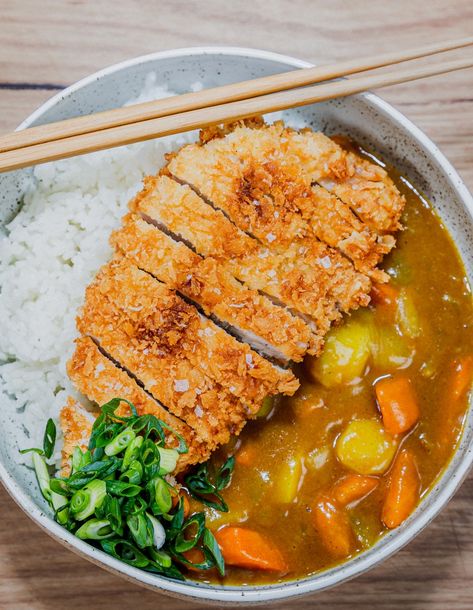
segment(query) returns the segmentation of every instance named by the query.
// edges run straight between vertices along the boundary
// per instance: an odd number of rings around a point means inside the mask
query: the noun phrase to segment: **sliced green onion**
[[[55,511],[57,511],[62,508],[68,504],[68,501],[66,497],[51,490],[51,504]]]
[[[186,485],[191,495],[206,505],[222,512],[228,512],[228,506],[219,492],[229,485],[234,468],[235,460],[234,456],[230,456],[215,474],[212,478],[207,462],[199,466],[184,479]]]
[[[138,495],[138,496],[128,498],[124,504],[122,504],[122,510],[125,515],[131,515],[143,512],[148,508],[148,503],[145,499]]]
[[[106,487],[108,492],[114,495],[126,497],[132,497],[137,495],[143,490],[140,486],[120,481],[108,480],[110,481],[106,481]]]
[[[143,436],[136,436],[132,441],[127,447],[123,458],[122,467],[121,465],[122,470],[126,470],[131,463],[133,461],[138,458],[140,453],[140,449],[144,441]]]
[[[54,451],[55,444],[56,438],[56,425],[52,419],[48,419],[43,440],[43,448],[44,454],[47,459],[51,458]]]
[[[103,502],[100,507],[96,509],[95,514],[98,519],[109,520],[110,526],[117,535],[122,536],[123,534],[123,521],[121,511],[121,507],[118,498],[112,496],[108,494],[105,497]]]
[[[216,566],[223,575],[223,560],[216,540],[205,527],[204,513],[195,514],[185,521],[183,498],[173,509],[173,496],[179,491],[163,477],[176,469],[179,454],[188,450],[185,440],[166,424],[151,414],[139,416],[134,406],[129,401],[132,416],[124,417],[114,414],[124,399],[117,398],[104,405],[92,428],[88,450],[84,451],[76,446],[70,459],[71,473],[69,477],[50,478],[46,459],[54,453],[56,430],[53,420],[48,421],[44,437],[43,449],[33,449],[33,464],[42,494],[54,509],[54,519],[79,538],[101,546],[106,553],[128,564],[165,577],[184,580],[178,563],[206,570]],[[233,457],[215,472],[206,464],[197,468],[189,478],[191,493],[207,504],[226,507],[219,492],[229,484],[233,468]],[[201,563],[194,564],[185,557],[186,550],[197,548],[202,555]],[[179,446],[172,448],[166,445],[172,433],[179,441]]]
[[[143,468],[142,464],[137,460],[133,460],[130,464],[127,470],[120,475],[120,481],[126,481],[132,484],[138,485],[141,481],[143,476]]]
[[[89,450],[82,452],[81,448],[77,446],[74,450],[72,455],[71,468],[71,474],[72,474],[81,469],[92,461],[91,454]]]
[[[116,455],[126,449],[136,436],[136,434],[131,427],[127,427],[121,432],[110,442],[105,446],[105,455],[110,456]]]
[[[153,513],[158,515],[167,513],[171,510],[172,504],[172,497],[167,483],[161,477],[157,477],[148,483],[151,497],[151,508]]]
[[[69,509],[68,505],[69,503],[66,497],[51,490],[51,503],[55,511],[55,518],[58,523],[62,525],[65,525],[69,519]],[[53,478],[51,484],[54,480]]]
[[[166,534],[165,530],[163,526],[154,516],[149,513],[146,513],[146,517],[147,516],[152,526],[153,530],[153,542],[154,548],[158,550],[162,548],[166,541]]]
[[[101,520],[94,518],[85,522],[75,533],[76,536],[81,539],[85,539],[100,540],[112,537],[114,533],[108,520]]]
[[[50,478],[50,487],[51,491],[58,495],[64,496],[68,497],[72,493],[69,488],[67,484],[64,480],[57,478]]]
[[[115,457],[110,457],[112,458],[92,462],[82,467],[80,471],[78,471],[69,477],[65,482],[73,489],[80,489],[87,483],[94,479],[100,478],[104,479],[117,470],[118,470],[121,464],[121,460]]]
[[[145,515],[144,513],[138,513],[127,517],[126,522],[132,536],[138,547],[142,549],[153,545],[153,527],[149,519]]]
[[[42,494],[45,499],[49,502],[51,501],[50,477],[46,463],[43,457],[38,454],[35,451],[32,455],[33,464],[37,480]]]
[[[197,513],[193,515],[186,521],[177,535],[174,542],[174,547],[177,553],[183,553],[195,547],[199,541],[205,529],[205,517],[204,513]],[[190,536],[186,537],[186,534],[191,528],[195,528],[195,531],[190,533]]]
[[[106,495],[107,490],[105,481],[95,479],[81,489],[75,492],[70,501],[70,510],[74,517],[78,521],[83,521],[93,514],[96,509],[100,507]]]
[[[220,548],[214,535],[209,529],[205,528],[203,538],[203,545],[210,553],[215,561],[215,564],[220,574],[224,577],[225,571],[225,566],[224,559],[221,552]]]
[[[217,472],[215,486],[220,491],[226,488],[230,483],[235,464],[235,457],[230,455],[227,459]]]
[[[172,560],[169,554],[165,553],[165,552],[160,550],[156,550],[156,549],[152,547],[147,551],[152,558],[160,567],[165,568],[169,568],[172,564]]]
[[[177,462],[179,455],[178,451],[174,449],[170,449],[158,447],[158,451],[160,455],[159,475],[167,474],[173,472],[176,468]]]
[[[122,539],[113,539],[109,540],[104,540],[100,542],[103,550],[114,557],[123,561],[135,567],[144,568],[149,565],[149,561],[143,553],[137,549],[134,545],[127,541]]]
[[[66,506],[56,511],[55,516],[56,521],[61,525],[66,526],[66,525],[69,521],[70,513],[69,507],[67,504]]]

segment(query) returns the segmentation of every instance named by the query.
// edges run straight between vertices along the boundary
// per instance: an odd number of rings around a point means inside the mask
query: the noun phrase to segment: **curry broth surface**
[[[341,562],[331,557],[320,541],[311,521],[310,506],[317,494],[349,472],[337,459],[334,448],[337,437],[348,422],[357,418],[380,418],[373,387],[374,380],[396,370],[377,367],[369,364],[363,377],[351,383],[327,389],[312,380],[303,366],[297,369],[302,384],[296,395],[282,400],[265,419],[249,422],[239,438],[213,458],[217,462],[250,442],[258,449],[251,465],[236,464],[231,484],[223,493],[230,512],[221,514],[206,508],[209,528],[216,530],[224,524],[243,524],[268,536],[281,550],[291,569],[280,581],[304,577]],[[418,398],[421,414],[420,421],[401,443],[415,452],[422,484],[422,494],[426,493],[449,461],[459,437],[467,403],[466,397],[447,430],[445,424],[449,405],[447,372],[456,357],[470,353],[473,342],[473,311],[470,291],[459,255],[448,233],[428,204],[395,171],[389,173],[408,200],[402,220],[405,228],[398,236],[397,247],[385,260],[383,266],[391,276],[393,285],[408,288],[416,307],[422,330],[421,337],[407,341],[407,356],[402,369],[410,377]],[[357,552],[370,548],[387,529],[381,522],[380,515],[387,481],[384,475],[377,489],[348,512],[357,538]],[[227,567],[224,584],[269,584],[279,580],[275,574]],[[284,474],[293,467],[299,468],[297,494],[291,503],[282,503],[279,498]],[[393,322],[382,307],[371,307],[364,311],[354,312],[353,317],[371,315],[376,326],[393,328]],[[194,572],[191,577],[216,583],[218,577]]]

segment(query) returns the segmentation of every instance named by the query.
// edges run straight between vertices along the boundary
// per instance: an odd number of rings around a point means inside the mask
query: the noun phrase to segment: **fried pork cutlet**
[[[210,320],[199,314],[196,308],[186,302],[166,286],[138,268],[125,258],[121,258],[104,267],[95,282],[98,295],[105,295],[127,316],[130,323],[136,325],[141,338],[152,338],[163,354],[175,352],[177,345],[195,367],[237,396],[250,407],[254,405],[258,409],[266,396],[280,393],[292,395],[300,384],[291,371],[275,366],[255,352],[248,345],[238,341]],[[154,318],[158,311],[165,325],[159,326]]]
[[[206,460],[210,454],[207,446],[197,440],[195,433],[188,425],[170,413],[158,402],[151,397],[137,382],[102,353],[92,339],[88,337],[80,337],[76,342],[76,350],[67,365],[67,371],[76,388],[90,400],[100,405],[104,404],[116,397],[124,398],[134,404],[139,415],[151,414],[161,420],[185,440],[189,449],[188,453],[180,454],[177,466],[177,472],[184,470],[187,466]],[[169,432],[166,436],[167,444],[172,447],[177,446],[178,441],[175,435]],[[116,413],[120,415],[130,415],[129,407],[124,401]]]
[[[228,271],[251,288],[263,292],[315,324],[314,332],[321,337],[330,327],[331,322],[341,317],[341,311],[348,311],[369,302],[370,279],[365,275],[357,272],[344,256],[334,263],[328,255],[326,246],[319,242],[312,245],[292,244],[285,254],[275,253],[239,229],[221,212],[214,209],[187,186],[181,185],[165,176],[157,178],[146,178],[145,188],[130,204],[131,210],[140,213],[145,220],[155,222],[159,227],[190,244],[201,255],[213,257]]]
[[[281,392],[293,393],[297,388],[298,382],[291,372],[278,369],[199,314],[197,310],[149,275],[122,258],[104,266],[94,282],[87,289],[85,303],[77,324],[80,332],[93,336],[113,359],[122,365],[141,381],[146,389],[175,415],[195,429],[199,438],[215,446],[228,440],[229,434],[239,431],[248,417],[259,409],[264,396]]]
[[[199,305],[207,315],[215,316],[219,322],[230,327],[231,333],[236,333],[244,340],[270,357],[283,361],[300,361],[308,350],[311,339],[311,331],[304,321],[294,316],[288,310],[274,304],[267,298],[241,284],[212,257],[204,258],[194,252],[182,242],[178,242],[155,226],[146,222],[139,216],[130,214],[124,220],[122,227],[112,234],[111,242],[115,249],[130,258],[136,266],[148,272]]]
[[[202,146],[192,144],[184,147],[171,158],[168,168],[171,173],[190,183],[199,182],[210,195],[208,199],[216,200],[223,187],[229,193],[235,192],[234,179],[228,171],[227,161],[222,161],[218,154],[220,148],[233,151],[242,168],[246,165],[244,159],[254,160],[258,164],[268,167],[270,172],[276,169],[278,177],[288,178],[290,182],[297,178],[305,183],[306,188],[317,182],[350,207],[355,213],[378,237],[379,243],[385,243],[383,236],[400,228],[399,218],[406,202],[384,169],[370,161],[344,148],[322,133],[306,129],[298,131],[286,126],[280,121],[270,125],[260,124],[255,128],[240,125],[224,135],[223,139],[218,137],[219,132],[214,130],[212,134],[218,136]],[[206,162],[203,150],[209,150],[211,159]],[[214,180],[216,175],[221,176],[218,181]],[[280,197],[281,193],[277,189],[276,196]],[[394,244],[391,239],[385,245]],[[202,150],[196,157],[197,148]],[[201,179],[205,175],[208,183]],[[241,169],[236,176],[242,176]]]
[[[293,241],[302,242],[320,239],[352,260],[356,268],[371,275],[379,281],[386,281],[386,276],[376,266],[384,255],[394,246],[395,241],[392,235],[384,235],[385,230],[395,231],[404,201],[382,169],[384,179],[375,185],[367,180],[362,184],[358,173],[345,184],[328,185],[339,198],[324,188],[311,185],[315,180],[326,181],[325,174],[314,173],[314,158],[310,156],[310,163],[303,163],[304,142],[317,157],[322,168],[331,167],[329,182],[333,182],[334,172],[341,172],[341,163],[373,175],[381,168],[341,149],[337,144],[322,134],[315,134],[311,131],[301,134],[277,124],[254,129],[239,127],[225,136],[208,141],[205,145],[189,144],[171,157],[167,169],[176,178],[189,184],[213,205],[221,210],[241,229],[253,235],[276,251],[284,252]],[[372,222],[372,217],[384,213],[380,202],[390,198],[387,202],[393,223],[385,227]],[[350,208],[350,204],[358,214],[363,211],[369,223],[362,222]],[[336,260],[336,255],[330,249],[327,254]],[[361,202],[359,194],[362,190],[366,199]],[[313,138],[318,148],[313,150]]]
[[[76,447],[78,447],[83,451],[87,450],[95,416],[84,409],[80,403],[69,396],[66,406],[63,407],[60,413],[59,420],[63,435],[62,462],[61,476],[69,476],[71,468],[70,459]]]
[[[314,186],[301,173],[300,164],[289,164],[286,156],[287,138],[273,135],[271,126],[258,129],[239,127],[222,138],[215,138],[203,145],[191,144],[184,147],[170,159],[167,170],[179,180],[187,183],[213,205],[221,210],[241,229],[256,237],[274,251],[286,252],[288,247],[296,241],[302,244],[319,240],[338,250],[354,262],[356,268],[380,280],[385,278],[384,274],[375,266],[394,244],[393,236],[379,236],[355,215],[349,206],[320,186]],[[326,254],[336,262],[339,255],[330,248]]]

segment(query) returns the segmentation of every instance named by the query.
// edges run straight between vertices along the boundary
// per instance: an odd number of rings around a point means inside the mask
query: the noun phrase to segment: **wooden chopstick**
[[[372,88],[379,88],[472,67],[473,57],[418,67],[410,66],[400,70],[346,78],[340,81],[270,94],[243,100],[142,121],[70,137],[0,153],[0,172],[8,171],[37,164],[146,140],[236,120],[256,115],[314,103],[362,92]]]
[[[451,41],[442,42],[404,51],[397,51],[359,59],[344,61],[336,64],[296,70],[201,91],[102,112],[18,131],[0,138],[0,153],[46,142],[125,125],[246,99],[317,83],[323,81],[370,70],[473,45],[473,36]]]

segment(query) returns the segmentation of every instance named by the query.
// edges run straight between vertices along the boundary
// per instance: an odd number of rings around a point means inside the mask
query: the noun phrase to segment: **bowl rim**
[[[434,500],[423,510],[417,511],[402,530],[394,530],[383,537],[374,557],[367,550],[346,563],[299,580],[269,585],[235,586],[208,585],[191,581],[180,582],[167,579],[130,566],[108,555],[76,537],[54,521],[26,494],[8,471],[4,463],[0,460],[0,480],[11,497],[22,510],[49,535],[79,555],[117,575],[155,591],[164,592],[186,600],[232,603],[263,603],[297,597],[327,589],[360,575],[385,560],[403,547],[427,526],[449,501],[468,473],[473,463],[473,451],[469,450],[446,479],[447,467],[434,485],[438,492]],[[304,68],[314,66],[310,62],[282,54],[254,48],[226,46],[197,46],[161,51],[135,57],[109,66],[83,78],[57,93],[35,110],[16,129],[25,129],[60,101],[76,91],[108,75],[146,62],[163,59],[204,55],[235,56],[274,61],[285,65],[289,68]],[[371,93],[363,93],[352,97],[365,100],[405,130],[434,157],[471,216],[473,216],[473,199],[458,173],[439,149],[424,133],[399,111],[381,98]]]

